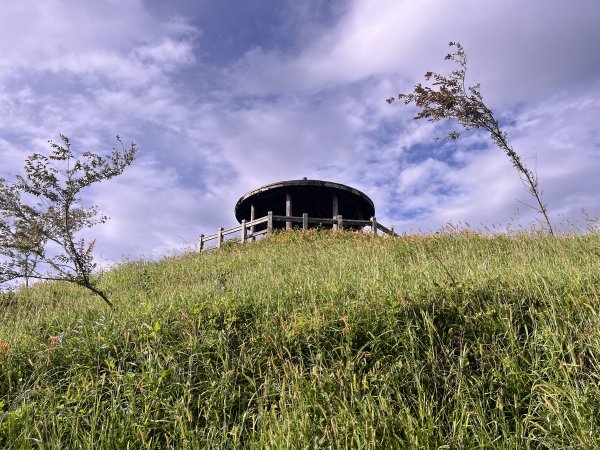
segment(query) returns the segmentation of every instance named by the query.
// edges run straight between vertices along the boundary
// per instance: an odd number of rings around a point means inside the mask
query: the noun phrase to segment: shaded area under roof
[[[265,217],[270,210],[276,215],[286,215],[286,201],[288,194],[290,195],[292,216],[300,216],[305,213],[314,218],[332,218],[335,214],[335,198],[337,198],[337,214],[341,215],[346,219],[367,220],[376,214],[374,205],[370,198],[360,191],[349,186],[328,181],[303,179],[277,182],[260,187],[247,193],[238,200],[235,207],[235,215],[238,222],[251,219],[251,205],[255,208],[254,218]]]

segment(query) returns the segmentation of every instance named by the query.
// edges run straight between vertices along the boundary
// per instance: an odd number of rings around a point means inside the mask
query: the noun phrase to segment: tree
[[[29,287],[29,275],[35,272],[39,259],[39,255],[43,253],[43,248],[47,240],[40,228],[37,224],[30,224],[23,220],[17,219],[14,223],[13,232],[7,235],[11,246],[7,247],[13,250],[12,258],[24,277],[26,287]]]
[[[427,82],[433,80],[432,87],[417,84],[412,93],[401,93],[396,97],[407,105],[412,103],[421,110],[413,119],[426,119],[432,122],[437,122],[443,119],[456,119],[463,128],[463,132],[453,131],[447,136],[451,140],[457,140],[462,133],[477,129],[482,129],[487,131],[494,142],[510,159],[514,167],[517,171],[526,190],[534,197],[536,206],[529,205],[542,215],[549,231],[550,235],[554,234],[547,210],[547,205],[541,200],[542,192],[539,188],[537,175],[525,166],[520,156],[510,144],[507,133],[502,130],[491,109],[484,104],[479,83],[466,88],[465,79],[467,68],[467,58],[464,50],[460,43],[450,41],[449,46],[454,47],[455,51],[446,55],[445,60],[451,60],[458,64],[459,68],[451,72],[448,77],[434,72],[428,72],[424,75]],[[386,100],[390,104],[395,101],[395,97],[391,97]]]
[[[93,260],[92,252],[96,241],[87,242],[77,234],[84,229],[105,222],[107,217],[98,215],[97,207],[82,207],[81,196],[82,190],[95,183],[110,179],[122,173],[134,160],[138,146],[133,143],[126,149],[117,135],[120,149],[114,148],[106,158],[91,152],[83,152],[77,158],[71,148],[70,139],[60,134],[61,143],[49,142],[51,149],[48,157],[35,152],[26,159],[23,175],[18,175],[13,183],[0,178],[0,284],[23,278],[27,287],[30,279],[71,282],[88,289],[103,299],[108,305],[113,306],[106,294],[100,290],[91,275],[96,265]]]

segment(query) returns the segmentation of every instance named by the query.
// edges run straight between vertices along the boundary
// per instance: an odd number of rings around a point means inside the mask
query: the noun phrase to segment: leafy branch
[[[18,175],[13,183],[0,178],[0,256],[5,257],[0,260],[0,284],[23,278],[27,287],[30,279],[53,281],[65,281],[85,287],[103,299],[108,305],[113,306],[106,294],[98,288],[91,275],[96,266],[93,260],[93,251],[96,241],[86,242],[83,238],[77,237],[78,232],[106,221],[107,217],[98,215],[97,207],[84,208],[81,204],[81,191],[91,185],[120,175],[134,160],[138,147],[133,143],[126,149],[118,135],[119,149],[113,148],[111,153],[106,157],[90,152],[83,152],[77,158],[71,148],[70,139],[60,134],[61,143],[49,142],[52,152],[47,156],[37,153],[32,154],[25,160],[24,175]]]
[[[431,82],[431,86],[424,86],[420,83],[416,85],[412,93],[399,93],[397,98],[407,104],[413,104],[420,110],[414,119],[425,119],[431,122],[437,122],[444,119],[455,119],[463,127],[463,132],[453,131],[447,136],[451,140],[456,140],[465,132],[475,129],[482,129],[488,131],[492,140],[509,158],[517,171],[526,190],[534,197],[536,206],[530,206],[542,215],[551,235],[555,235],[549,217],[546,204],[542,200],[542,193],[540,189],[537,175],[525,166],[520,156],[510,144],[507,133],[502,130],[491,109],[484,104],[480,89],[480,83],[467,87],[465,82],[467,67],[467,56],[461,44],[457,42],[450,42],[449,46],[454,48],[454,52],[446,55],[445,59],[457,63],[459,67],[447,76],[430,71],[425,74],[425,80]],[[395,97],[391,97],[386,100],[390,104],[396,101]]]

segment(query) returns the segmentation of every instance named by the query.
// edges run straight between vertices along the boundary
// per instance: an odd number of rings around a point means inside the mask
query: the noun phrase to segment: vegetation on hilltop
[[[384,239],[353,232],[282,232],[252,245],[227,245],[219,251],[168,258],[159,262],[132,262],[105,273],[97,281],[115,302],[113,311],[89,299],[88,291],[66,284],[46,283],[0,297],[0,447],[13,448],[325,448],[600,448],[600,324],[598,291],[600,287],[600,237],[596,234],[557,238],[531,234],[486,236],[471,232],[408,236]]]
[[[85,207],[82,203],[82,192],[93,185],[120,175],[133,162],[138,148],[133,142],[127,150],[123,145],[120,136],[115,137],[121,148],[114,148],[106,157],[89,151],[78,154],[73,152],[70,138],[60,134],[61,144],[49,141],[51,149],[48,155],[34,153],[26,158],[23,174],[16,176],[14,181],[8,181],[0,177],[0,285],[23,279],[27,288],[30,280],[61,281],[75,284],[85,288],[102,298],[107,305],[113,306],[106,294],[96,286],[92,272],[97,267],[92,255],[96,240],[88,242],[80,235],[83,230],[105,222],[109,217],[99,215],[97,207]]]

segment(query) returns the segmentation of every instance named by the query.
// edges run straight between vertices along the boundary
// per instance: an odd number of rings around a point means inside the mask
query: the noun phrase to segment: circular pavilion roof
[[[291,199],[293,216],[300,216],[304,213],[308,213],[310,217],[325,218],[331,218],[333,213],[333,198],[337,195],[338,205],[338,213],[347,219],[367,220],[375,214],[375,209],[372,201],[367,195],[352,187],[338,183],[328,181],[303,179],[275,182],[255,189],[242,196],[235,205],[235,215],[240,224],[243,219],[250,220],[250,209],[253,204],[255,208],[255,218],[265,217],[270,210],[277,215],[285,215],[286,196],[290,193]]]

